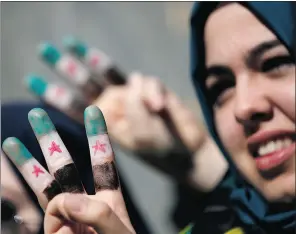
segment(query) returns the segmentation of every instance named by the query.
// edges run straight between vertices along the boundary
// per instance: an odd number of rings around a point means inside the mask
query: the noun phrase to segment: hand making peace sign
[[[29,112],[28,117],[30,123],[44,155],[49,171],[49,172],[36,160],[22,143],[16,138],[12,137],[8,138],[4,141],[2,146],[3,150],[15,165],[37,196],[41,207],[46,211],[44,223],[45,234],[59,233],[108,233],[112,234],[121,233],[135,233],[128,216],[122,194],[120,188],[120,184],[117,172],[113,150],[108,136],[106,124],[102,112],[95,106],[88,106],[84,113],[84,121],[89,144],[96,195],[87,195],[81,182],[78,172],[70,155],[46,112],[42,109],[36,108]]]

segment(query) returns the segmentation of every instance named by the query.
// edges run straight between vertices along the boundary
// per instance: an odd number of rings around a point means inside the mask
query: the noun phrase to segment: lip
[[[256,149],[258,150],[259,145],[282,137],[291,137],[292,140],[295,141],[295,131],[285,130],[275,130],[273,131],[262,131],[255,134],[249,138],[247,142],[248,144],[249,151],[252,153],[255,158],[256,165],[259,170],[262,171],[267,171],[276,167],[280,165],[290,158],[295,152],[295,142],[294,142],[290,145],[289,146],[273,152],[265,155],[257,156],[253,154],[255,148]]]
[[[295,135],[295,131],[287,130],[276,130],[272,131],[265,131],[259,132],[251,136],[247,141],[248,146],[251,147],[255,144],[261,144],[270,140],[275,139],[273,138],[278,138],[282,136],[291,136]]]
[[[296,144],[294,141],[294,143],[287,147],[282,149],[259,157],[255,159],[256,164],[257,168],[261,171],[267,171],[273,169],[278,166],[282,164],[295,154],[295,148]]]

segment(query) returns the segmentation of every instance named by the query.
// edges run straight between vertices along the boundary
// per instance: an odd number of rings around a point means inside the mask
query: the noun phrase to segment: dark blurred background
[[[103,50],[113,58],[125,72],[136,70],[159,77],[163,83],[177,93],[182,99],[186,100],[198,116],[199,110],[189,76],[189,43],[188,39],[189,27],[189,18],[192,2],[1,2],[1,97],[2,103],[17,100],[34,100],[33,96],[26,90],[23,84],[23,76],[33,72],[56,80],[54,73],[37,58],[37,45],[42,41],[49,41],[61,48],[63,36],[73,35],[93,46]],[[154,233],[169,234],[176,232],[169,216],[175,202],[175,196],[172,189],[174,184],[169,178],[145,165],[129,157],[122,152],[116,154],[127,182],[142,213]]]

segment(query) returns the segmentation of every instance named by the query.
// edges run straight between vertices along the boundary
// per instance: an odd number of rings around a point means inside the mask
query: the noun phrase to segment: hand
[[[136,151],[135,147],[142,147],[135,141],[142,141],[143,134],[138,137],[136,133],[135,140],[129,139],[129,137],[122,137],[122,134],[113,134],[113,130],[126,128],[126,122],[131,126],[130,120],[140,122],[140,118],[137,117],[135,106],[142,106],[141,111],[145,110],[153,113],[148,116],[158,115],[166,124],[172,120],[164,118],[166,113],[160,113],[166,104],[165,101],[168,91],[162,92],[165,88],[156,78],[140,75],[142,81],[137,84],[127,84],[125,77],[110,58],[106,54],[99,50],[94,48],[88,48],[84,43],[73,38],[66,38],[65,43],[66,53],[62,53],[54,46],[48,43],[39,44],[39,53],[43,61],[55,71],[59,76],[67,79],[70,84],[78,89],[82,95],[74,92],[71,87],[47,81],[41,77],[35,75],[27,77],[27,86],[32,92],[49,104],[69,115],[73,118],[83,122],[83,112],[86,106],[91,104],[95,104],[101,108],[105,115],[111,136],[125,148]],[[191,131],[187,128],[183,135],[185,143],[189,142],[189,148],[194,147],[191,143],[196,144],[195,137],[191,134],[196,134],[197,130]],[[183,108],[183,116],[188,119],[179,118],[181,121],[177,124],[183,127],[185,120],[191,120],[189,126],[197,123],[193,115],[190,111]],[[174,132],[174,124],[165,131],[169,132],[158,145],[168,141],[174,137],[179,138],[178,133]],[[149,146],[150,150],[155,149],[147,141],[143,144]],[[156,141],[160,139],[159,137],[148,141]],[[175,95],[174,100],[180,102]],[[136,89],[140,88],[142,94]],[[174,95],[171,91],[169,97]],[[141,126],[142,132],[145,126]],[[159,126],[164,130],[165,126]],[[174,134],[177,136],[167,136]]]
[[[172,176],[183,177],[178,179],[186,180],[202,189],[206,187],[206,190],[213,188],[224,174],[228,166],[219,150],[204,128],[197,120],[189,108],[185,106],[175,94],[166,88],[154,77],[144,75],[137,73],[129,75],[128,83],[124,81],[124,76],[107,55],[97,49],[89,48],[82,42],[72,39],[66,43],[66,49],[71,55],[62,55],[54,46],[45,45],[42,50],[43,60],[62,76],[67,78],[77,85],[75,81],[79,75],[84,74],[86,80],[99,87],[90,100],[86,94],[88,89],[86,85],[78,85],[85,98],[80,97],[68,88],[63,88],[61,93],[58,85],[46,82],[46,88],[44,92],[40,92],[36,87],[44,87],[40,85],[34,85],[40,78],[30,78],[28,83],[32,90],[50,104],[56,107],[65,113],[81,121],[83,109],[88,103],[86,99],[101,109],[105,116],[111,138],[122,147],[136,153],[138,158],[143,159],[147,162]],[[66,68],[73,66],[75,61],[76,72],[69,72]],[[59,54],[58,58],[53,64],[52,54]],[[208,169],[217,166],[215,173]]]
[[[58,233],[100,233],[133,233],[135,232],[130,222],[126,209],[120,188],[119,179],[117,173],[113,151],[110,143],[104,118],[100,110],[94,106],[90,106],[85,111],[84,118],[86,131],[89,144],[94,181],[96,191],[96,195],[87,195],[79,178],[78,173],[72,159],[63,143],[50,119],[44,110],[37,108],[30,111],[28,115],[29,121],[31,125],[45,157],[49,172],[43,167],[39,163],[30,153],[24,145],[16,138],[12,137],[5,140],[2,146],[3,150],[12,161],[35,193],[41,206],[46,211],[45,218],[45,234]],[[63,192],[80,194],[75,196],[67,194],[60,194]],[[80,214],[77,210],[77,204],[81,205]],[[76,206],[76,208],[73,207],[73,201]]]

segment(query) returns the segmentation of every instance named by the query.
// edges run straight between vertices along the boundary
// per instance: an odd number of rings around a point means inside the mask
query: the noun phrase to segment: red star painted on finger
[[[55,151],[60,153],[63,151],[59,148],[61,147],[58,145],[53,141],[52,140],[51,147],[48,148],[50,152],[50,156],[52,156],[52,155]]]
[[[39,175],[39,173],[45,174],[44,173],[43,169],[42,171],[41,168],[35,165],[33,166],[34,170],[32,173],[33,174],[35,174],[37,178]]]
[[[94,56],[92,57],[90,62],[93,67],[96,67],[98,64],[100,60],[101,59],[97,56]]]
[[[97,151],[100,151],[105,153],[106,151],[105,146],[106,148],[106,144],[102,144],[97,140],[95,145],[91,147],[95,149],[94,154],[95,155]]]
[[[67,65],[67,72],[71,75],[75,75],[75,74],[77,67],[75,62],[71,60],[70,60]]]

